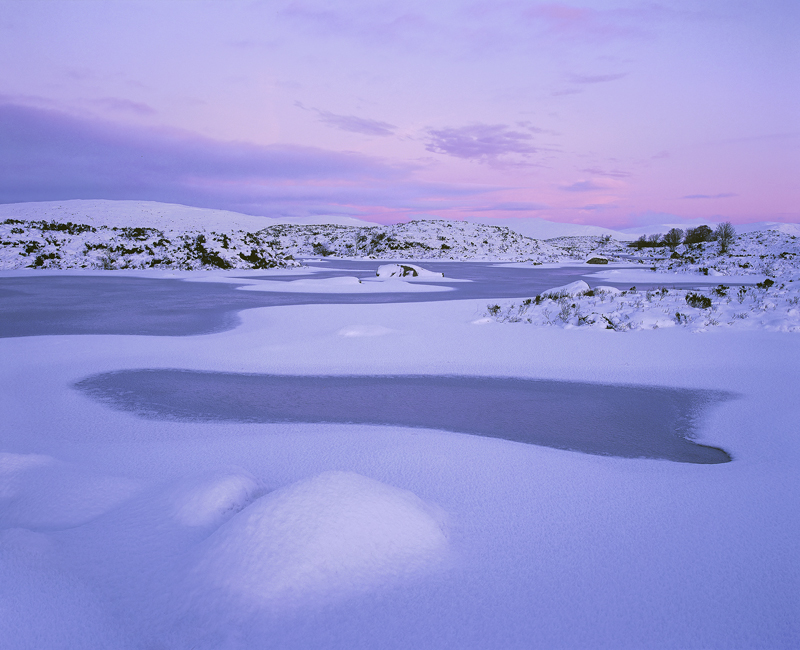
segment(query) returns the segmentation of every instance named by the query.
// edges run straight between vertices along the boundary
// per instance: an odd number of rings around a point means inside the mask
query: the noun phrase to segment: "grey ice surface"
[[[349,294],[239,291],[234,284],[110,276],[50,275],[0,278],[0,337],[47,335],[102,334],[168,336],[182,336],[214,333],[232,329],[239,323],[238,312],[246,309],[281,305],[394,303],[468,299],[495,299],[532,297],[545,290],[580,279],[588,280],[590,286],[616,284],[607,280],[598,281],[584,277],[598,270],[584,266],[556,268],[511,268],[493,263],[463,262],[424,262],[423,267],[446,275],[443,279],[425,283],[451,287],[451,291],[428,292]],[[319,279],[347,275],[374,278],[376,269],[387,261],[341,260],[326,260],[310,264],[321,271],[312,277]],[[289,274],[279,276],[265,275],[264,279],[289,281],[297,278]],[[662,285],[655,283],[638,286],[642,289]],[[469,281],[448,283],[448,278]]]
[[[121,371],[92,376],[76,384],[76,388],[110,407],[148,418],[189,421],[350,423],[425,428],[472,434],[595,454],[633,458],[644,457],[691,463],[723,463],[732,460],[724,450],[690,441],[697,421],[707,408],[731,396],[720,392],[504,378],[449,376],[290,376],[151,369]]]

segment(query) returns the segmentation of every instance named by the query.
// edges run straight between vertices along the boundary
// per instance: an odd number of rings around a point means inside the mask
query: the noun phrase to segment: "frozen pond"
[[[92,376],[76,384],[76,388],[111,407],[148,418],[189,421],[344,423],[425,428],[485,436],[588,453],[633,458],[644,457],[691,463],[723,463],[732,460],[724,450],[691,442],[695,426],[705,409],[731,396],[720,392],[503,378],[436,376],[290,376],[169,370],[128,370]]]
[[[591,286],[615,282],[584,277],[597,271],[599,267],[517,268],[485,262],[422,262],[425,268],[446,274],[443,279],[426,283],[448,287],[452,290],[426,293],[403,292],[381,293],[311,293],[240,291],[235,284],[132,277],[85,275],[49,275],[0,278],[0,337],[77,334],[103,334],[173,336],[208,334],[232,329],[239,323],[238,312],[247,309],[271,306],[307,304],[350,304],[433,301],[463,299],[497,299],[530,297],[547,289],[581,279],[587,280]],[[279,275],[249,276],[276,281],[287,281],[303,278],[321,279],[338,276],[375,277],[375,270],[386,261],[326,260],[309,264],[320,272],[311,275],[284,273]]]

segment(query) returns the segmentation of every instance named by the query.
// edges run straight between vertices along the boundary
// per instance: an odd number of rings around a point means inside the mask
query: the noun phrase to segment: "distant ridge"
[[[529,218],[525,217],[517,218],[497,219],[481,217],[470,217],[465,220],[476,223],[506,227],[524,236],[536,239],[548,239],[562,237],[587,236],[604,236],[608,235],[618,240],[634,240],[638,236],[600,226],[555,222],[535,217]]]
[[[75,200],[0,204],[0,219],[14,218],[81,223],[93,226],[126,227],[132,226],[165,229],[192,229],[257,231],[267,227],[282,224],[310,225],[323,224],[343,225],[364,227],[377,224],[349,217],[323,215],[303,218],[274,218],[250,215],[229,211],[149,201],[91,199],[92,200],[76,199]]]

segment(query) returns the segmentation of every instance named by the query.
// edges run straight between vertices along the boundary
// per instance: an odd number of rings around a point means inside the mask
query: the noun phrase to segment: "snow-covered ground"
[[[483,299],[393,303],[387,291],[441,291],[434,278],[317,277],[307,269],[248,271],[242,281],[221,270],[0,270],[0,298],[19,295],[22,285],[3,287],[2,278],[44,281],[68,274],[180,277],[240,284],[244,291],[291,291],[310,294],[376,292],[374,304],[308,304],[247,309],[235,329],[191,336],[54,335],[0,338],[0,644],[9,648],[796,648],[800,643],[798,539],[800,535],[800,440],[797,436],[800,338],[784,330],[796,329],[798,278],[791,235],[767,232],[714,263],[715,249],[687,252],[696,261],[658,260],[644,250],[642,268],[626,269],[619,263],[586,266],[589,286],[552,287],[564,297],[532,299],[519,320],[536,323],[547,304],[571,314],[539,328],[508,316],[521,305],[499,300],[492,318]],[[668,399],[667,388],[720,395],[701,412],[678,414],[696,428],[694,442],[726,450],[733,461],[711,464],[590,454],[436,429],[367,424],[167,417],[150,410],[122,410],[76,386],[89,377],[138,369],[311,376],[505,377],[649,388]],[[454,242],[467,252],[471,230],[429,222],[392,230],[391,241]],[[603,283],[646,283],[648,278],[697,282],[691,292],[712,299],[711,308],[689,306],[685,289],[619,291]],[[498,228],[491,249],[550,255],[552,243],[515,240]],[[593,406],[576,402],[587,430],[610,440],[621,432],[591,416]],[[616,244],[582,237],[574,246],[584,260]],[[211,386],[208,397],[235,411],[237,400]],[[522,425],[547,429],[545,414]],[[578,313],[596,320],[594,327],[580,326]],[[297,393],[300,405],[315,396]],[[672,311],[688,315],[679,325]]]
[[[647,648],[792,648],[800,641],[796,595],[800,582],[797,554],[800,447],[797,436],[799,339],[783,333],[725,330],[699,337],[682,328],[621,334],[605,330],[526,327],[480,322],[481,303],[471,300],[434,303],[294,306],[246,310],[241,327],[218,334],[191,337],[47,336],[0,339],[3,426],[0,507],[0,636],[10,648],[264,648],[487,648]],[[94,374],[140,367],[302,375],[458,375],[531,378],[724,391],[733,394],[699,421],[698,442],[724,448],[734,460],[716,466],[592,455],[442,431],[385,426],[146,419],[111,408],[72,387]]]

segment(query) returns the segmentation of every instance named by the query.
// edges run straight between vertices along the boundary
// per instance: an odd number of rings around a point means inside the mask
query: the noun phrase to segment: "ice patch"
[[[195,577],[254,608],[275,609],[331,600],[372,589],[382,584],[432,568],[443,558],[448,546],[440,513],[410,492],[349,472],[326,472],[263,496],[224,524],[202,543],[200,558],[195,567]]]

